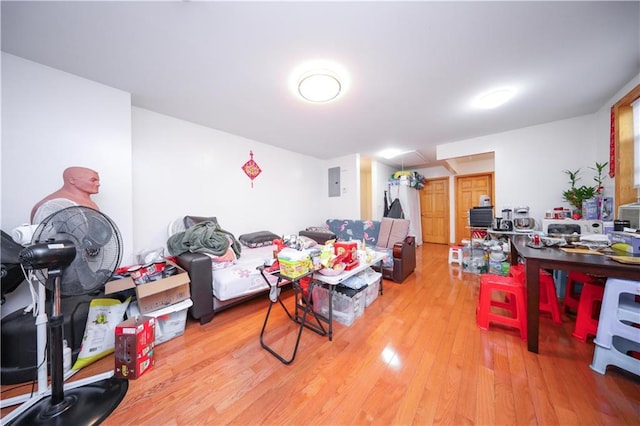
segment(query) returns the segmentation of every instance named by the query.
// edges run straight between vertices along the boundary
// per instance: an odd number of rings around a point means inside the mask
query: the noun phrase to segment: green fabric
[[[240,257],[241,251],[241,247],[233,234],[220,228],[219,223],[212,221],[203,221],[189,228],[185,231],[172,235],[167,242],[167,246],[170,254],[175,256],[186,252],[199,253],[206,253],[217,256],[221,256],[225,254],[230,246],[238,257]]]

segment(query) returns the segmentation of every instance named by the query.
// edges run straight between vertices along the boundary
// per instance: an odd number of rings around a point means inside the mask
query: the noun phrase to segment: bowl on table
[[[334,266],[333,268],[323,268],[318,271],[320,274],[328,276],[334,276],[339,274],[343,272],[345,268],[345,265],[341,263],[338,267]]]

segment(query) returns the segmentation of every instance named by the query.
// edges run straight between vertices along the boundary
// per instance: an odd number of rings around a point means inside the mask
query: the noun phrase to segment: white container
[[[150,312],[144,315],[156,318],[155,327],[155,344],[157,345],[184,334],[186,324],[187,310],[194,304],[190,298],[185,300],[158,310]],[[136,316],[141,315],[136,302],[132,302],[128,307],[127,314],[129,318]]]
[[[380,279],[378,279],[378,280],[371,284],[369,284],[365,291],[365,307],[369,307],[377,298],[379,294],[380,284]]]
[[[352,325],[355,319],[363,315],[365,308],[365,290],[357,293],[352,297],[349,297],[336,291],[333,294],[333,319],[344,325],[348,326]],[[319,286],[314,286],[312,292],[314,311],[328,317],[329,313],[329,289]]]

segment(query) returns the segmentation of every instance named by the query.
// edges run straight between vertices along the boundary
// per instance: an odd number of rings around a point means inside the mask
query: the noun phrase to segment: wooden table
[[[518,255],[523,258],[526,264],[527,302],[527,322],[528,326],[527,345],[530,352],[539,353],[539,301],[540,297],[539,286],[539,269],[553,269],[582,272],[595,275],[640,281],[640,266],[620,263],[612,260],[607,255],[567,253],[558,248],[545,248],[537,249],[526,246],[529,239],[527,235],[512,237],[512,263],[517,262]]]

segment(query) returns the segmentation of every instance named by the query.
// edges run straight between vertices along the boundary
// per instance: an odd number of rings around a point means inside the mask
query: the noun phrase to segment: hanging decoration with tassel
[[[253,181],[262,171],[258,165],[253,159],[253,153],[250,149],[250,160],[243,164],[241,168],[245,173],[251,180],[251,188],[253,188]]]

